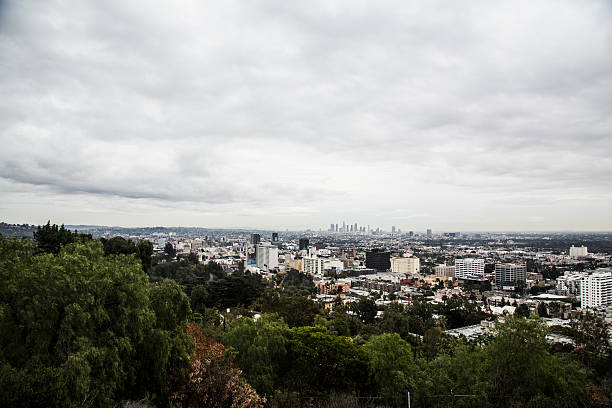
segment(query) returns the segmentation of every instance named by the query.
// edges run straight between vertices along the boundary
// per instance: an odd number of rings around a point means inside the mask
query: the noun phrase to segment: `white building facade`
[[[274,269],[279,267],[278,259],[278,247],[272,245],[268,243],[265,243],[256,245],[256,266],[261,269],[265,270],[269,270]]]
[[[567,271],[561,276],[557,277],[556,282],[556,290],[570,294],[580,296],[580,290],[582,278],[588,276],[588,273]]]
[[[570,257],[574,258],[578,258],[585,257],[588,255],[588,251],[586,246],[575,247],[573,244],[569,249],[569,253]]]
[[[436,276],[455,277],[455,266],[442,264],[440,265],[435,266],[434,271],[434,272]]]
[[[420,269],[420,262],[419,258],[415,257],[397,257],[391,259],[391,272],[394,273],[412,275],[418,274]]]
[[[594,308],[612,305],[612,271],[607,270],[605,271],[597,271],[592,274],[582,278],[580,287],[581,301],[581,308]]]
[[[318,258],[315,256],[302,257],[302,266],[303,272],[309,274],[313,274],[322,276],[324,269],[324,262],[325,260],[321,258]]]
[[[484,259],[470,258],[465,258],[461,259],[455,259],[455,277],[459,279],[484,279]]]

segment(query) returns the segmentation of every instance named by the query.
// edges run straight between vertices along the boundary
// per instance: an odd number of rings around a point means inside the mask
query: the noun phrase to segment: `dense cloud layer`
[[[607,1],[421,2],[417,5],[400,2],[221,2],[214,6],[197,1],[171,3],[148,1],[60,2],[0,1],[0,210],[6,221],[39,223],[49,218],[66,223],[144,224],[316,228],[340,221],[410,229],[611,229],[612,175],[612,8]]]

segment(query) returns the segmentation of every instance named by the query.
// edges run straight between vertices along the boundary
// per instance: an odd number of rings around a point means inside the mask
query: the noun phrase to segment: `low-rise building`
[[[586,246],[575,247],[573,244],[569,249],[569,256],[572,258],[580,258],[588,256],[588,251]]]
[[[434,271],[435,275],[440,276],[451,277],[455,277],[455,266],[442,264],[434,267]]]

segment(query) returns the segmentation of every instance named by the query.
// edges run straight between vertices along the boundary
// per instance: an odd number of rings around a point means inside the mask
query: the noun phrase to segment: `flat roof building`
[[[302,264],[303,272],[308,274],[312,274],[322,276],[324,273],[324,258],[318,258],[315,256],[310,256],[302,258]]]
[[[278,247],[272,245],[268,243],[263,243],[256,246],[255,256],[256,258],[256,265],[257,267],[267,271],[279,267],[278,258]]]
[[[391,271],[394,273],[412,275],[418,274],[420,269],[420,262],[419,258],[415,257],[395,257],[391,259]]]
[[[455,277],[455,266],[442,264],[443,265],[439,265],[435,266],[434,271],[436,276],[453,277]]]
[[[480,280],[484,279],[484,259],[468,258],[462,259],[455,259],[455,277],[459,279],[475,279]]]
[[[592,274],[582,278],[580,287],[581,301],[581,308],[590,308],[603,307],[612,305],[612,271],[608,270],[604,270],[602,271],[597,271]]]
[[[385,272],[391,268],[390,256],[390,252],[386,251],[382,251],[378,249],[373,249],[373,250],[366,252],[366,268],[370,268],[374,269],[378,272]]]
[[[585,257],[588,255],[588,251],[586,246],[575,247],[573,244],[569,249],[569,253],[570,257],[574,258],[578,258]]]
[[[498,285],[509,283],[526,282],[526,264],[495,264],[495,280]]]
[[[307,238],[300,238],[298,242],[299,248],[299,250],[307,250],[309,246],[309,239]]]

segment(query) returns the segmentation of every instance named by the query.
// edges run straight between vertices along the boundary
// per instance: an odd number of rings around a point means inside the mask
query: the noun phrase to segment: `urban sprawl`
[[[170,246],[178,256],[192,254],[201,263],[215,262],[231,273],[240,269],[274,281],[274,277],[295,269],[311,276],[317,288],[316,300],[330,309],[366,298],[373,299],[380,308],[392,302],[408,306],[415,297],[434,304],[441,303],[454,296],[463,297],[490,316],[479,324],[446,330],[448,334],[473,340],[493,332],[495,322],[515,313],[540,315],[549,326],[568,326],[570,319],[586,309],[604,318],[609,326],[612,321],[612,264],[611,237],[604,233],[489,233],[434,232],[430,229],[422,232],[404,231],[393,226],[390,231],[344,223],[331,225],[326,231],[281,232],[190,228],[147,228],[131,229],[106,227],[70,226],[98,237],[122,236],[136,241],[146,239],[152,242],[156,253],[163,254]],[[553,332],[548,337],[550,342],[571,343],[572,338]],[[581,243],[590,243],[596,247],[592,250]]]

